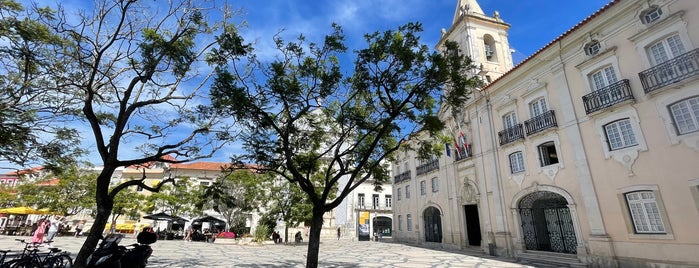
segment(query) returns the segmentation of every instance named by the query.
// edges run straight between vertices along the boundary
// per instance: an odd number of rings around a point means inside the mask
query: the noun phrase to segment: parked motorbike
[[[88,258],[87,268],[119,268],[123,267],[134,268],[145,268],[152,251],[150,244],[157,242],[157,234],[145,230],[137,236],[137,243],[127,247],[118,245],[124,236],[120,234],[111,234],[104,238],[95,252]]]

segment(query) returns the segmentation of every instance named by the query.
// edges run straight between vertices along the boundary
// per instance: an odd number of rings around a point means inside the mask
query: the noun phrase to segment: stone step
[[[540,267],[563,267],[580,268],[584,268],[588,266],[586,264],[582,263],[578,260],[576,255],[550,252],[545,252],[537,251],[535,252],[529,251],[517,254],[516,258],[519,262],[529,264]]]

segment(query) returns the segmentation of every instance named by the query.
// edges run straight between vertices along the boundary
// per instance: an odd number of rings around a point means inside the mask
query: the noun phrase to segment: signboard
[[[370,241],[371,237],[370,230],[370,215],[368,211],[361,211],[357,213],[359,214],[357,218],[358,220],[357,227],[358,225],[358,240],[361,241]]]

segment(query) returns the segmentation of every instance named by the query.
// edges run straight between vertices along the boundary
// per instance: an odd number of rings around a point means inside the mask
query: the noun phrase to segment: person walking
[[[40,219],[37,224],[37,228],[34,232],[31,242],[34,243],[42,243],[47,227],[48,223],[47,219]]]
[[[75,232],[74,237],[76,238],[80,236],[83,230],[85,224],[85,220],[80,220],[77,224],[75,228]]]
[[[337,229],[337,236],[338,240],[340,240],[341,234],[341,229],[339,226]]]
[[[49,224],[49,228],[48,232],[47,241],[53,241],[54,238],[58,232],[60,228],[61,220],[60,216],[56,215],[50,220]]]

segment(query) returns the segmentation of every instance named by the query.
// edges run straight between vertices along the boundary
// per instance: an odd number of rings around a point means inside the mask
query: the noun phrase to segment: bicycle
[[[72,259],[67,252],[65,252],[57,248],[49,248],[49,252],[45,253],[39,253],[40,244],[28,242],[22,239],[14,239],[26,245],[25,246],[23,252],[17,257],[7,262],[1,267],[18,268],[71,268],[73,263]],[[46,244],[50,245],[51,241],[47,241]]]

